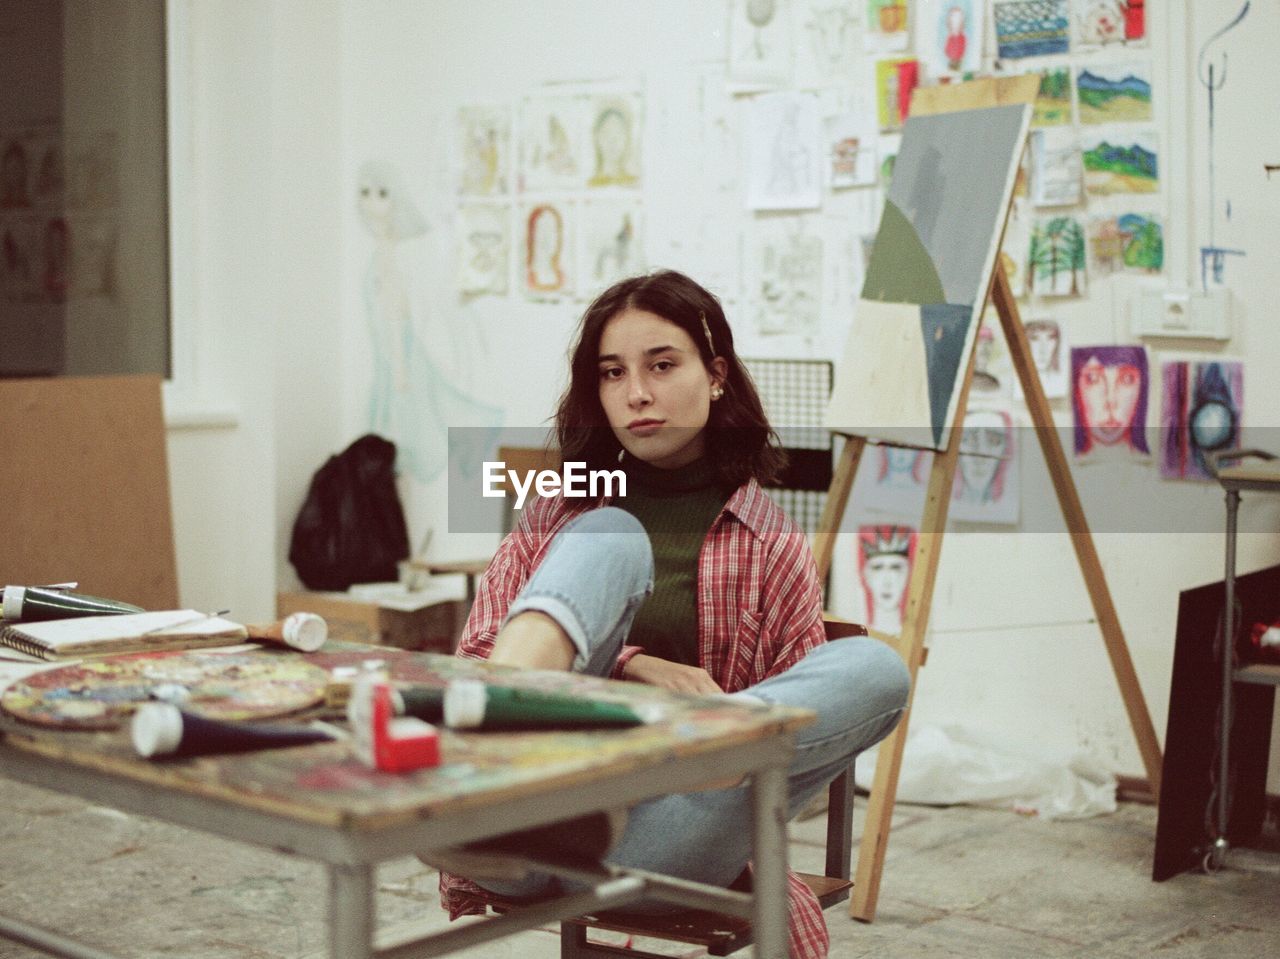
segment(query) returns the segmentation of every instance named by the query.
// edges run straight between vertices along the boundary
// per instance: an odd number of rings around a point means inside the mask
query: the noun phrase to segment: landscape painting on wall
[[[1148,121],[1153,119],[1150,63],[1127,62],[1115,64],[1092,64],[1079,70],[1076,81],[1081,124]]]
[[[1108,136],[1082,137],[1082,156],[1085,173],[1085,186],[1088,193],[1096,195],[1123,193],[1153,193],[1159,189],[1157,144],[1153,133],[1142,131],[1121,137],[1109,131]]]

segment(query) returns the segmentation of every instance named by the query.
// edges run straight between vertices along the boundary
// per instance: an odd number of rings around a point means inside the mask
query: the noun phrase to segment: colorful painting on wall
[[[1035,101],[1032,122],[1032,127],[1043,127],[1070,124],[1072,119],[1072,84],[1070,71],[1065,65],[1033,71],[1041,77],[1039,90]]]
[[[1156,274],[1162,271],[1164,258],[1163,232],[1160,220],[1153,214],[1125,213],[1090,218],[1088,229],[1089,269],[1096,278],[1118,273]]]
[[[907,0],[866,0],[866,16],[864,33],[866,50],[873,52],[888,52],[906,49],[909,41],[909,5]]]
[[[1149,121],[1153,119],[1152,98],[1151,65],[1149,61],[1094,64],[1078,69],[1076,81],[1080,123],[1085,124]]]
[[[854,320],[838,374],[827,426],[837,432],[872,437],[906,446],[944,449],[953,426],[962,374],[976,339],[978,320],[996,258],[1031,109],[1027,103],[908,118]]]
[[[1243,407],[1243,362],[1215,360],[1211,361],[1171,361],[1162,365],[1163,399],[1160,436],[1160,473],[1166,479],[1213,480],[1207,456],[1214,452],[1239,448]]]
[[[1084,230],[1079,220],[1071,215],[1038,219],[1033,225],[1028,257],[1028,270],[1030,274],[1031,292],[1036,295],[1049,296],[1079,296],[1084,294],[1086,286],[1086,247]]]
[[[876,96],[878,120],[882,131],[895,131],[901,128],[909,110],[911,95],[919,81],[919,61],[913,58],[897,58],[878,61],[876,65]]]
[[[587,182],[588,187],[636,187],[640,185],[640,173],[642,100],[639,94],[596,97],[592,102],[588,126],[591,158],[590,173]]]
[[[936,77],[946,74],[960,74],[976,72],[981,67],[982,40],[984,33],[984,21],[985,0],[928,0],[927,12],[924,16],[919,43],[931,76]]]
[[[859,526],[857,559],[859,576],[866,604],[867,624],[871,629],[890,635],[900,635],[906,607],[907,591],[917,545],[917,531],[910,526],[883,524]]]
[[[1145,458],[1151,456],[1145,432],[1149,390],[1149,369],[1145,347],[1129,345],[1102,345],[1071,348],[1071,383],[1073,402],[1075,455],[1081,459],[1096,459],[1111,455],[1125,455]]]
[[[1145,0],[1074,0],[1075,42],[1078,48],[1087,48],[1113,44],[1142,45],[1146,39]]]
[[[1096,135],[1082,137],[1082,156],[1085,173],[1085,187],[1088,194],[1103,195],[1122,193],[1153,193],[1159,189],[1158,154],[1155,133],[1148,131],[1138,131],[1127,136],[1109,130],[1106,136]]]
[[[873,512],[887,513],[902,517],[917,517],[921,514],[934,454],[923,450],[880,444],[869,448],[865,493],[855,498]]]
[[[847,113],[827,118],[824,125],[827,156],[826,170],[828,187],[833,190],[875,185],[877,177],[876,139],[877,133],[874,121],[870,116],[857,113]]]
[[[1020,483],[1016,434],[1011,410],[1005,407],[975,407],[967,411],[964,421],[949,513],[951,518],[962,521],[1016,525],[1019,517]]]
[[[995,27],[998,59],[1017,59],[1067,53],[1069,48],[1069,27],[1068,0],[993,0],[993,16]]]
[[[521,251],[520,270],[522,278],[521,287],[527,296],[537,299],[549,298],[553,299],[572,294],[574,290],[574,205],[570,202],[549,199],[541,202],[527,202],[522,206],[520,219],[521,233]]]

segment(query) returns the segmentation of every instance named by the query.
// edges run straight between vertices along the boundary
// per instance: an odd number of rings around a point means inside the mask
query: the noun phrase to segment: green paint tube
[[[29,622],[91,616],[130,614],[144,612],[141,607],[115,600],[101,598],[71,591],[67,588],[46,586],[30,587],[6,585],[0,593],[0,619],[11,622],[18,621]]]
[[[444,696],[444,719],[447,726],[463,729],[479,728],[489,730],[579,729],[636,726],[647,720],[629,706],[570,695],[490,685],[477,679],[451,680]]]

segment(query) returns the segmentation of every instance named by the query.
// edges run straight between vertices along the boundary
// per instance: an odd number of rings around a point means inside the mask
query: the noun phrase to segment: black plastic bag
[[[406,523],[394,480],[395,443],[369,433],[353,442],[343,453],[330,457],[314,476],[293,528],[288,557],[302,582],[312,590],[344,590],[354,583],[398,580],[398,562],[409,557],[409,545]]]

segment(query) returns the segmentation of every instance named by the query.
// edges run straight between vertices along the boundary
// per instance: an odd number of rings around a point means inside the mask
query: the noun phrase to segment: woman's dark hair
[[[766,417],[751,377],[734,350],[732,333],[718,299],[694,281],[679,272],[667,270],[622,280],[601,294],[586,310],[570,358],[570,382],[558,405],[555,420],[562,461],[585,462],[588,470],[616,468],[622,447],[608,424],[599,396],[599,349],[604,326],[628,307],[650,312],[682,328],[696,345],[703,363],[709,370],[714,357],[723,357],[727,368],[723,397],[711,404],[706,433],[706,451],[724,485],[736,488],[752,477],[764,485],[778,480],[787,460]]]

